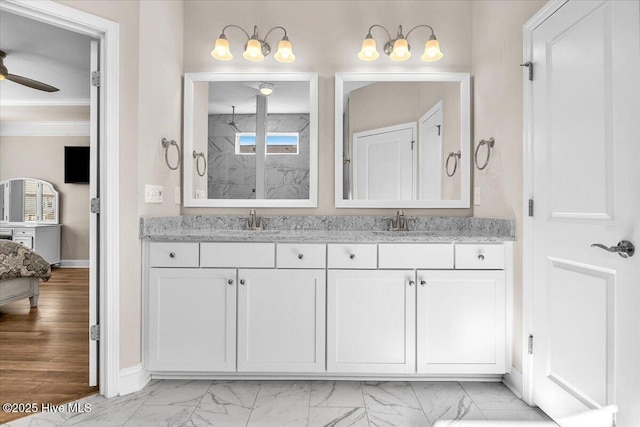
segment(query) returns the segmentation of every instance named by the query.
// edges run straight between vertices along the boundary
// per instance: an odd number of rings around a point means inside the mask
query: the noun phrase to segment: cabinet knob
[[[409,281],[409,286],[412,286],[416,283],[412,280]]]
[[[176,257],[176,253],[174,252],[172,252],[169,254],[170,258],[174,258]]]
[[[425,280],[421,280],[420,283],[420,285],[424,287],[425,285],[426,287],[426,282]]]
[[[233,285],[233,279],[228,279],[228,282],[226,282],[230,285]]]
[[[246,283],[244,279],[241,279],[240,282],[241,285],[245,285]]]
[[[298,259],[302,260],[303,258],[303,254],[299,254],[298,257]]]
[[[349,256],[351,260],[355,259],[356,257],[356,255],[354,254],[350,254],[350,256]]]
[[[480,254],[479,253],[478,258],[481,262],[482,261],[485,259],[484,255]]]

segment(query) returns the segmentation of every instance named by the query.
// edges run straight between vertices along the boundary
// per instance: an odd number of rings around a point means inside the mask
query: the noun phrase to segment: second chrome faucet
[[[249,213],[249,217],[246,222],[246,229],[249,230],[263,230],[263,228],[262,219],[256,216],[256,213],[255,209],[251,209]]]
[[[408,222],[404,215],[403,210],[398,210],[396,216],[395,221],[393,218],[389,218],[389,226],[388,231],[408,231]]]

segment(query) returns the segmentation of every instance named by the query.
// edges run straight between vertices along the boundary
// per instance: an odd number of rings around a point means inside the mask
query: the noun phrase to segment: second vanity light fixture
[[[211,53],[214,58],[219,60],[226,61],[233,59],[230,49],[230,45],[225,34],[226,30],[231,27],[239,29],[247,36],[247,41],[243,55],[244,58],[250,61],[262,61],[271,51],[271,47],[266,41],[272,31],[278,29],[282,30],[284,34],[278,45],[278,49],[274,56],[277,61],[284,63],[292,63],[295,59],[295,55],[293,54],[292,45],[287,36],[286,28],[279,26],[271,28],[263,39],[259,39],[257,26],[254,26],[253,33],[250,37],[249,33],[239,26],[235,25],[226,25],[223,29],[221,34],[215,43],[215,46]]]
[[[437,39],[431,26],[427,25],[418,25],[409,30],[405,36],[402,31],[402,25],[398,27],[396,39],[392,39],[391,33],[382,25],[375,24],[370,27],[367,35],[362,44],[361,51],[357,54],[361,60],[368,61],[373,61],[380,57],[376,47],[376,43],[371,33],[372,30],[377,27],[381,28],[388,34],[388,41],[385,43],[383,51],[394,61],[405,61],[411,57],[410,47],[408,41],[410,35],[416,28],[427,28],[432,32],[425,44],[425,49],[421,58],[423,61],[432,62],[440,60],[443,56]]]

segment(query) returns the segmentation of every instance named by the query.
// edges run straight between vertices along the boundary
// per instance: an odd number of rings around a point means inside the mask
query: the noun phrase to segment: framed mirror
[[[33,178],[14,178],[0,182],[0,222],[11,223],[21,223],[26,222],[31,223],[54,224],[58,224],[59,216],[59,194],[51,183],[46,181]]]
[[[335,207],[404,208],[470,208],[470,131],[471,119],[470,106],[471,98],[469,73],[338,73],[335,77]]]
[[[317,73],[189,73],[185,75],[184,136],[184,207],[317,207],[317,178],[318,122]]]

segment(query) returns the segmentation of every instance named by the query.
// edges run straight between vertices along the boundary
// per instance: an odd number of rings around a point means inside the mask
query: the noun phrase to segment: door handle
[[[635,247],[631,242],[626,240],[621,240],[616,246],[608,247],[602,244],[598,243],[591,244],[591,247],[597,247],[612,253],[618,253],[621,257],[626,258],[633,256],[635,252]]]

